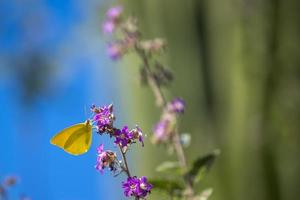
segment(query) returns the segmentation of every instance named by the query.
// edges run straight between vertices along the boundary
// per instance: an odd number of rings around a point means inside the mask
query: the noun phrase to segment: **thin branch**
[[[180,137],[178,133],[177,126],[176,126],[173,137],[172,138],[173,144],[175,151],[176,151],[180,166],[184,168],[187,168],[186,156],[185,156],[182,145],[180,141]],[[177,118],[175,123],[177,124]]]
[[[156,102],[159,107],[162,107],[163,110],[166,105],[167,105],[167,102],[165,97],[162,91],[160,86],[157,81],[153,76],[151,70],[147,55],[145,54],[144,50],[140,49],[136,44],[135,49],[136,51],[142,60],[146,70],[148,82],[156,98]],[[173,137],[172,138],[174,148],[181,167],[184,169],[187,169],[187,163],[185,153],[184,153],[182,144],[181,144],[177,126],[176,126]],[[187,199],[192,198],[194,194],[193,185],[192,181],[189,176],[187,178],[183,180],[185,181],[187,190],[186,193]],[[176,120],[176,125],[177,123],[177,118]]]
[[[154,78],[150,68],[149,62],[147,57],[144,51],[137,46],[135,46],[135,49],[138,54],[142,60],[144,64],[145,69],[147,74],[147,78],[149,85],[151,88],[155,96],[157,106],[162,107],[164,107],[165,106],[167,102],[165,97],[156,79]]]
[[[120,152],[122,156],[122,160],[124,164],[122,167],[123,171],[125,171],[125,173],[126,173],[128,177],[132,177],[131,176],[128,165],[125,153],[123,151],[121,146],[119,145],[118,145]]]

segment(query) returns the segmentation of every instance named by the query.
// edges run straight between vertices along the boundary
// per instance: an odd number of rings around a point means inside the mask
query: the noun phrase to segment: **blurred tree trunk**
[[[229,0],[225,1],[211,0],[189,0],[185,1],[175,0],[125,0],[127,12],[138,16],[143,33],[145,38],[162,37],[167,39],[169,46],[166,57],[162,60],[175,72],[175,80],[171,89],[173,95],[183,97],[187,102],[187,111],[181,121],[181,131],[193,133],[192,146],[187,149],[190,162],[200,154],[203,154],[219,147],[222,153],[214,168],[200,188],[209,187],[214,187],[213,200],[244,200],[251,199],[262,200],[297,199],[299,193],[297,188],[300,183],[300,162],[299,158],[300,132],[300,26],[300,2],[296,0]],[[138,68],[133,67],[140,62],[133,56],[127,60],[130,71],[126,68],[121,72],[127,74],[122,79],[123,84],[131,88],[127,100],[128,104],[134,105],[131,120],[142,122],[141,126],[151,135],[151,129],[153,125],[159,118],[159,111],[154,109],[155,105],[153,97],[149,89],[141,88],[137,79],[131,79],[127,76],[138,77]],[[153,147],[148,143],[144,155],[135,155],[144,161],[137,163],[135,167],[144,167],[140,172],[155,176],[154,169],[157,164],[167,157],[161,156],[165,151],[163,147]],[[154,194],[151,199],[156,199]]]

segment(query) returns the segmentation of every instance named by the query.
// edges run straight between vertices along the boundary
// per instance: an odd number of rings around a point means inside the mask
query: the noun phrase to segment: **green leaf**
[[[184,187],[180,182],[171,180],[161,179],[150,179],[149,181],[153,186],[154,189],[159,190],[166,192],[170,194],[175,194],[180,195],[184,189]]]
[[[172,161],[166,161],[162,163],[158,166],[157,165],[156,171],[159,172],[172,171],[177,170],[175,171],[180,170],[180,166],[178,162]]]
[[[201,181],[202,179],[203,181],[203,177],[204,178],[207,171],[207,168],[204,167],[200,169],[198,173],[195,177],[194,179],[194,183],[197,183]]]
[[[197,197],[193,200],[206,200],[212,195],[213,191],[213,189],[211,188],[207,188],[209,189],[205,189],[200,195],[196,196]]]
[[[208,171],[212,165],[218,155],[220,154],[220,150],[214,150],[213,152],[209,154],[199,158],[196,160],[194,162],[191,169],[187,172],[186,176],[193,180],[195,183],[195,181],[199,181],[203,175],[203,173]]]

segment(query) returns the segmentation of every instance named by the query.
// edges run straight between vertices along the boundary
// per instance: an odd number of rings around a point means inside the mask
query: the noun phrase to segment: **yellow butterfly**
[[[92,140],[92,125],[88,119],[87,121],[83,123],[79,123],[64,129],[53,137],[50,142],[52,144],[57,146],[61,148],[68,153],[72,154],[73,155],[80,155],[85,153],[89,150]]]

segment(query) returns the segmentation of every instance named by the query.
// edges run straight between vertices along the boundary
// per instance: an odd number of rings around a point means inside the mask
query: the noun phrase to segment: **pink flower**
[[[185,107],[185,101],[181,98],[175,98],[170,102],[168,103],[167,108],[169,112],[172,112],[180,114],[184,113]]]
[[[106,14],[106,18],[102,26],[103,32],[109,34],[113,33],[115,30],[118,23],[119,23],[123,8],[121,6],[117,6],[109,9]]]
[[[133,197],[146,199],[147,195],[150,193],[153,186],[150,184],[145,176],[144,176],[140,178],[134,177],[128,177],[126,182],[123,182],[122,184],[124,191],[125,196],[128,197]]]
[[[168,141],[170,137],[172,134],[171,122],[168,120],[162,119],[164,120],[159,121],[155,126],[153,130],[154,134],[153,137],[154,143],[157,143],[164,142]]]
[[[114,32],[116,25],[113,21],[109,20],[108,20],[104,21],[104,22],[102,26],[102,29],[104,33],[110,34]]]
[[[92,111],[94,115],[93,117],[93,121],[96,123],[97,131],[97,132],[101,134],[105,132],[110,132],[113,127],[113,123],[115,119],[113,112],[113,105],[111,104],[107,106],[97,107],[94,104],[91,108]]]
[[[128,126],[124,126],[121,130],[117,129],[115,131],[114,135],[115,139],[114,143],[121,146],[122,148],[126,147],[125,148],[129,146],[130,144],[135,143],[138,141],[142,143],[142,146],[144,146],[143,135],[142,131],[137,125],[135,129],[130,130],[129,131]]]
[[[106,14],[107,19],[114,21],[120,18],[121,14],[122,14],[123,8],[122,6],[114,6],[116,7],[112,7],[109,9],[108,10]]]
[[[123,47],[121,43],[111,43],[113,44],[109,44],[107,48],[107,53],[109,57],[113,60],[117,60],[121,58],[124,52]]]

